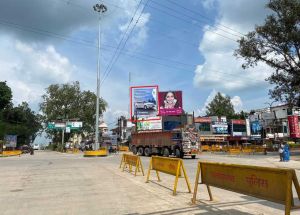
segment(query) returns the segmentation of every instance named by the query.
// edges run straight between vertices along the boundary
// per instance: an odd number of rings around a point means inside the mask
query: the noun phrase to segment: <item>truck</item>
[[[196,132],[192,132],[188,130],[180,129],[179,130],[165,131],[156,131],[138,132],[132,133],[132,140],[130,146],[131,151],[135,154],[149,156],[154,155],[152,154],[168,157],[171,155],[175,156],[178,158],[182,158],[185,156],[191,156],[192,159],[195,159],[198,153],[199,149],[199,144],[197,134]]]

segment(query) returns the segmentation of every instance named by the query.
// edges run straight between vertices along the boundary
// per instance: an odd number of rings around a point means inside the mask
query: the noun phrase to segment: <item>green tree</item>
[[[12,92],[10,88],[10,87],[7,86],[6,81],[4,82],[0,82],[0,111],[4,109],[6,106],[10,104],[12,97]]]
[[[206,113],[209,116],[225,116],[229,119],[230,119],[235,115],[234,108],[231,102],[231,100],[229,96],[223,96],[219,91],[214,98],[206,107],[207,110]]]
[[[79,81],[60,85],[56,84],[51,85],[46,89],[46,93],[42,97],[43,101],[40,105],[40,109],[43,113],[43,121],[46,123],[57,120],[62,119],[67,119],[71,120],[74,119],[79,120],[83,122],[83,127],[80,133],[87,132],[89,133],[94,132],[95,128],[96,97],[96,95],[89,91],[81,91]],[[60,137],[58,135],[59,132],[53,131],[46,129],[46,133],[55,140],[58,141]],[[100,115],[105,111],[107,104],[103,99],[100,99],[99,106],[99,111]]]
[[[239,40],[239,47],[235,52],[235,56],[242,57],[245,61],[242,68],[255,67],[259,61],[265,63],[273,69],[275,70],[268,79],[269,83],[276,85],[273,89],[269,91],[270,96],[277,101],[282,101],[292,105],[300,105],[300,23],[300,0],[271,0],[265,7],[271,9],[272,13],[266,17],[264,25],[256,26],[254,31],[250,32]]]
[[[29,145],[36,137],[42,129],[41,120],[41,116],[33,111],[29,108],[28,103],[24,102],[16,107],[9,106],[1,112],[1,117],[2,119],[0,123],[0,139],[4,139],[3,138],[5,134],[12,134],[18,136],[18,146],[25,144]]]

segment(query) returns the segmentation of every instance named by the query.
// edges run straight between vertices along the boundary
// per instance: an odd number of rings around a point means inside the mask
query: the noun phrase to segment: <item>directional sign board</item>
[[[73,122],[67,122],[67,127],[68,127],[72,130],[78,130],[82,128],[82,122],[75,121]]]
[[[54,129],[59,130],[66,129],[67,132],[71,130],[80,130],[82,127],[83,122],[82,124],[82,122],[74,121],[70,122],[49,122],[47,126],[47,128],[51,130],[56,130]]]

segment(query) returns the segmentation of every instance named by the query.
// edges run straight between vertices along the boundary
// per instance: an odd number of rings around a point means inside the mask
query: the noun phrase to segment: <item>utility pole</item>
[[[101,14],[107,11],[107,7],[103,4],[97,4],[93,6],[94,11],[98,12],[99,15],[98,20],[98,50],[97,69],[97,89],[96,96],[97,94],[96,105],[96,111],[95,136],[95,149],[93,150],[98,150],[99,148],[99,107],[100,89],[100,52],[101,34]]]

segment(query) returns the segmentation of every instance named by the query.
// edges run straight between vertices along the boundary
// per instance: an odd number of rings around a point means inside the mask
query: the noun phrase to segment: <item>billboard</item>
[[[225,122],[212,122],[212,126],[213,134],[228,134],[228,124]]]
[[[292,115],[294,116],[288,116],[288,120],[290,135],[291,138],[300,138],[299,123],[298,116],[296,115]]]
[[[166,115],[181,115],[183,111],[182,106],[182,91],[168,91],[166,92],[159,92],[159,97],[158,95],[159,101],[159,105],[160,103],[159,110],[159,115],[165,116]]]
[[[131,102],[130,108],[131,116],[134,116],[135,120],[132,121],[138,121],[157,120],[161,118],[157,117],[158,113],[158,86],[136,86],[134,87],[130,87],[130,98]]]
[[[161,119],[157,120],[148,119],[148,121],[141,121],[137,122],[137,129],[138,131],[151,130],[161,130],[162,128],[162,121]]]
[[[5,146],[7,147],[11,147],[15,148],[17,145],[17,135],[5,135],[4,138]]]
[[[251,122],[251,134],[254,135],[261,135],[262,126],[261,125],[259,121],[258,120],[256,121]]]

